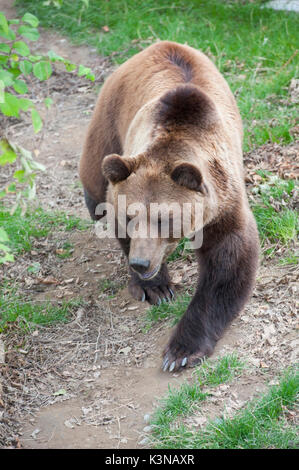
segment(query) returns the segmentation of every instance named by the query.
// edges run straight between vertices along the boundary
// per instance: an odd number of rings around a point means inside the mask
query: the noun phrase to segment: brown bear
[[[248,203],[245,189],[242,156],[242,124],[235,100],[226,81],[211,61],[202,53],[188,46],[166,41],[162,41],[150,46],[121,65],[106,81],[100,93],[89,128],[80,164],[80,177],[84,187],[86,204],[93,219],[100,218],[96,214],[97,205],[106,201],[112,204],[119,218],[119,196],[126,197],[120,215],[127,225],[132,219],[129,207],[139,202],[147,209],[154,203],[170,206],[175,203],[181,206],[187,203],[192,206],[191,227],[193,232],[202,229],[202,245],[195,250],[199,266],[199,275],[195,294],[165,348],[162,369],[172,371],[193,365],[212,353],[215,345],[227,326],[240,312],[251,293],[258,263],[259,244],[256,224]],[[128,289],[135,299],[153,304],[172,300],[174,292],[165,261],[180,239],[169,232],[168,237],[131,236],[126,232],[125,236],[116,235],[127,258],[131,275]],[[202,204],[202,227],[194,225],[194,204]],[[177,218],[169,223],[181,224],[183,219]],[[161,222],[158,216],[158,234]]]

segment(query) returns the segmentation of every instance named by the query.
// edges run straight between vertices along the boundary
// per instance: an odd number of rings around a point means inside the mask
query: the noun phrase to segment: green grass
[[[99,291],[101,294],[105,294],[105,297],[106,295],[108,299],[114,299],[119,291],[123,289],[125,287],[122,283],[121,281],[115,280],[105,279],[101,279],[98,284]]]
[[[81,305],[81,300],[76,300],[66,301],[55,304],[43,301],[35,302],[30,299],[24,299],[24,295],[18,294],[16,287],[11,287],[6,281],[0,289],[0,333],[6,331],[10,325],[16,325],[16,321],[20,328],[26,332],[36,325],[48,325],[59,322],[65,322],[69,321],[73,311]]]
[[[174,261],[180,258],[181,258],[185,251],[187,251],[185,246],[188,240],[186,237],[185,237],[181,239],[173,252],[173,253],[170,254],[167,259],[168,262]]]
[[[218,359],[216,362],[209,360],[204,361],[202,365],[194,371],[195,380],[191,383],[186,382],[181,385],[178,389],[169,387],[168,396],[160,401],[160,405],[156,411],[151,421],[151,425],[156,428],[168,426],[178,417],[189,415],[198,406],[199,402],[206,400],[209,394],[207,390],[203,391],[203,386],[213,386],[221,384],[231,380],[243,370],[244,364],[235,354],[231,354]]]
[[[262,244],[264,248],[266,255],[270,256],[274,255],[277,248],[283,247],[288,248],[295,244],[297,239],[299,224],[298,212],[295,208],[295,200],[298,189],[298,184],[293,180],[283,180],[269,172],[262,171],[258,172],[263,179],[261,184],[253,189],[257,195],[257,199],[252,205],[252,209],[256,219]],[[284,264],[289,264],[298,260],[295,252],[289,251],[289,254],[281,262]],[[273,245],[269,248],[269,243]]]
[[[90,222],[81,219],[61,212],[48,212],[40,208],[30,211],[24,215],[22,215],[20,210],[16,211],[13,215],[10,214],[8,209],[0,205],[0,227],[3,227],[7,234],[10,240],[9,246],[15,254],[19,254],[23,252],[27,252],[31,250],[33,240],[48,236],[51,231],[57,230],[70,231],[74,229],[82,230],[86,229],[90,226]]]
[[[65,259],[70,258],[72,255],[74,251],[74,246],[71,242],[67,241],[63,242],[62,246],[56,250],[56,255],[59,257],[57,258]]]
[[[299,380],[298,368],[294,367],[288,369],[281,378],[277,386],[268,387],[268,391],[250,402],[233,416],[229,417],[222,416],[209,422],[205,428],[199,431],[192,429],[181,423],[173,423],[180,413],[176,412],[173,404],[172,394],[168,396],[161,408],[157,410],[151,424],[153,428],[152,435],[152,445],[157,448],[193,449],[197,448],[204,449],[235,449],[240,448],[244,449],[263,448],[295,448],[299,445],[298,436],[298,430],[294,424],[288,422],[288,413],[298,402]],[[182,408],[184,414],[190,412],[190,400],[187,393],[186,398],[179,398],[184,404],[187,399],[188,404]],[[178,396],[185,392],[183,387],[177,392]],[[207,376],[205,384],[209,383]],[[199,397],[200,390],[196,392]]]
[[[175,41],[188,44],[209,54],[228,81],[237,98],[245,126],[245,150],[262,144],[268,141],[288,143],[293,140],[288,130],[295,124],[296,105],[285,102],[290,81],[298,72],[297,35],[298,26],[296,13],[260,8],[260,2],[244,2],[213,0],[175,0],[171,2],[164,0],[149,0],[145,2],[140,0],[92,0],[82,13],[80,0],[64,0],[62,7],[58,9],[35,0],[17,0],[20,14],[28,11],[38,16],[43,26],[52,28],[67,35],[76,43],[86,43],[95,47],[100,54],[111,57],[121,63],[157,39]],[[106,34],[101,28],[106,25],[110,28]]]
[[[237,374],[238,376],[245,367],[245,363],[238,358],[235,354],[230,354],[219,359],[216,363],[210,360],[204,361],[200,367],[195,371],[196,379],[201,385],[205,385],[214,386],[224,383],[233,379]]]
[[[172,303],[163,302],[159,305],[154,305],[149,308],[146,313],[145,323],[146,323],[145,329],[146,331],[155,323],[161,320],[168,319],[172,319],[172,325],[175,325],[180,319],[186,310],[191,298],[189,294],[184,294],[176,297]]]

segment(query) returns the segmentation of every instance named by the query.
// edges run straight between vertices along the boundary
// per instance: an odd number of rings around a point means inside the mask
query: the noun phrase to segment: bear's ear
[[[105,177],[107,179],[112,183],[115,184],[119,182],[124,180],[131,174],[132,170],[131,166],[128,161],[116,154],[112,154],[105,157],[102,164],[102,170]]]
[[[203,181],[202,175],[199,169],[195,166],[187,162],[183,162],[174,167],[171,173],[171,177],[173,181],[180,185],[192,190],[200,192],[203,194],[207,194],[208,192],[207,188]]]

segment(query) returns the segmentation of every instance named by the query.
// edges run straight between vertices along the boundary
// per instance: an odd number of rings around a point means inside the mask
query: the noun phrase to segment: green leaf
[[[27,56],[30,54],[30,50],[26,43],[22,41],[18,41],[14,43],[13,46],[12,46],[15,51],[22,56]]]
[[[22,94],[24,94],[28,92],[28,88],[26,83],[22,80],[15,80],[13,84],[13,87],[17,93]]]
[[[16,38],[16,36],[13,30],[9,28],[8,27],[8,31],[5,31],[0,25],[0,36],[5,38],[6,39],[11,40],[15,40]]]
[[[16,160],[17,156],[13,149],[12,148],[9,143],[6,139],[2,139],[0,142],[0,153],[1,151],[0,158],[0,165],[4,166],[5,164],[14,162]]]
[[[0,165],[3,166],[9,163],[13,163],[16,160],[17,156],[12,150],[8,150],[6,151],[0,155]]]
[[[34,274],[40,271],[41,269],[41,264],[38,262],[36,262],[34,263],[27,268],[27,271],[31,273],[35,273]]]
[[[32,121],[34,129],[34,132],[37,133],[41,130],[43,124],[40,116],[36,109],[32,109],[31,112]]]
[[[34,183],[34,185],[27,187],[27,197],[30,201],[31,200],[35,199],[36,195],[36,186]]]
[[[53,103],[53,99],[49,97],[48,97],[44,99],[45,107],[46,105],[47,109],[51,109],[50,108]]]
[[[86,67],[81,64],[79,66],[78,72],[78,76],[82,76],[87,74],[91,72],[91,69]]]
[[[0,80],[0,103],[4,103],[4,93],[5,85],[3,81],[4,80]]]
[[[53,61],[66,62],[66,60],[62,57],[56,54],[54,51],[50,50],[47,54],[50,60]]]
[[[10,53],[10,49],[11,49],[9,45],[4,43],[0,43],[0,51],[6,53],[10,54],[8,53]]]
[[[0,55],[0,65],[3,64],[3,65],[7,64],[8,60],[8,56],[2,55]]]
[[[25,170],[18,170],[14,172],[13,177],[17,179],[20,183],[24,183],[26,181],[25,174]]]
[[[28,109],[34,107],[34,106],[33,102],[29,99],[27,98],[20,98],[18,99],[19,103],[19,108],[24,111],[28,111]]]
[[[76,69],[76,65],[68,62],[65,62],[65,68],[67,72],[71,72],[75,70]]]
[[[5,92],[4,95],[4,103],[0,103],[0,111],[4,114],[8,116],[12,116],[19,117],[19,108],[20,110],[19,102],[18,98],[17,98],[13,95],[11,93]]]
[[[0,244],[0,251],[9,252],[11,251],[9,247],[1,243]]]
[[[20,74],[21,76],[21,71],[19,69],[19,63],[17,62],[13,62],[12,64],[11,62],[11,67],[7,69],[13,76],[15,78],[17,78]]]
[[[14,260],[14,256],[12,254],[6,253],[4,257],[0,257],[0,264],[2,264],[6,262],[13,262]]]
[[[6,232],[3,228],[0,227],[0,242],[2,243],[9,242],[9,238]]]
[[[13,262],[14,260],[14,256],[11,254],[7,253],[4,257],[0,257],[0,264],[2,264],[6,262]]]
[[[7,189],[9,193],[10,192],[12,193],[16,192],[16,185],[15,183],[11,183],[8,187]]]
[[[0,70],[0,80],[2,80],[5,86],[11,86],[13,83],[13,75],[9,72],[5,70],[1,69]]]
[[[41,55],[31,55],[27,58],[32,62],[37,62],[43,59],[43,56]]]
[[[8,22],[9,26],[11,24],[19,24],[20,22],[20,20],[18,19],[12,19],[8,20]]]
[[[30,13],[24,13],[26,14],[22,17],[22,21],[27,23],[31,25],[33,27],[37,27],[39,23],[39,22],[38,18]]]
[[[50,63],[46,61],[42,61],[37,63],[33,66],[33,72],[36,77],[41,81],[46,80],[51,76],[52,72],[52,67]]]
[[[25,37],[30,40],[35,41],[39,38],[39,33],[37,29],[24,25],[23,25],[19,27],[17,31],[21,36]]]
[[[25,60],[21,62],[20,61],[19,68],[21,71],[25,76],[30,74],[32,71],[32,67],[33,69],[32,63],[27,60]]]
[[[6,33],[8,33],[9,29],[6,17],[4,14],[5,13],[0,12],[0,28]]]
[[[85,77],[91,80],[94,81],[95,77],[91,72],[91,69],[86,67],[82,65],[79,65],[78,74],[78,76],[87,76]]]
[[[19,56],[17,54],[13,53],[10,55],[10,59],[14,61],[14,62],[18,62],[19,60]]]

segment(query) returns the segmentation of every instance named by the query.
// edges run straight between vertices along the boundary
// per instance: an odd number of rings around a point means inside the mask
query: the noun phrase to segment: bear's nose
[[[134,270],[141,274],[145,273],[148,268],[150,265],[150,260],[146,260],[139,258],[132,258],[129,262],[130,267]]]

